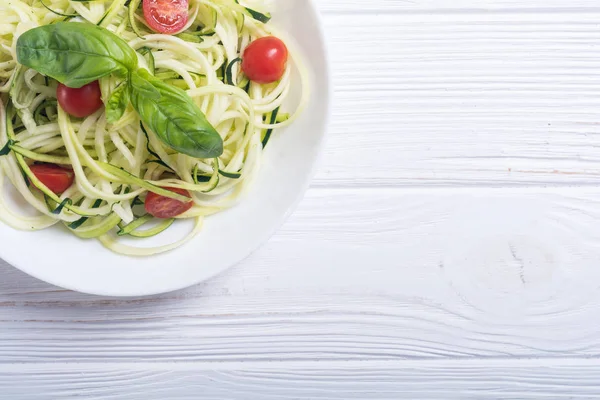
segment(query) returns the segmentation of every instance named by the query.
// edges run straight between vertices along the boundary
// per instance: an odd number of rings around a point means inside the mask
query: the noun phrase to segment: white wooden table
[[[594,0],[320,0],[334,64],[335,105],[333,122],[322,167],[300,208],[274,238],[248,260],[201,286],[163,296],[123,300],[96,297],[60,290],[0,263],[0,399],[238,399],[481,399],[600,398],[600,4]]]

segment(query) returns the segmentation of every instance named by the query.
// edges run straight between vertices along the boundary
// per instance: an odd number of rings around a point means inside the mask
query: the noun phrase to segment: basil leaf
[[[137,95],[144,97],[154,100],[158,100],[161,98],[161,94],[159,90],[151,83],[146,79],[142,78],[138,70],[138,73],[132,73],[130,79],[131,89],[136,92]]]
[[[121,119],[130,101],[129,92],[128,86],[124,82],[114,90],[107,102],[105,108],[106,118],[108,123],[114,123]]]
[[[200,109],[186,93],[180,89],[165,83],[154,77],[147,70],[140,69],[132,74],[130,82],[131,98],[132,103],[144,124],[157,135],[160,140],[173,149],[181,153],[198,158],[214,158],[220,156],[223,152],[223,141],[220,135],[208,121]],[[159,94],[157,98],[151,87]]]
[[[135,51],[124,41],[106,29],[89,24],[81,23],[60,22],[55,24],[47,25],[32,29],[26,32],[19,37],[16,48],[18,62],[39,72],[55,79],[69,87],[78,88],[107,75],[114,73],[124,77],[132,70],[137,67],[137,57]]]

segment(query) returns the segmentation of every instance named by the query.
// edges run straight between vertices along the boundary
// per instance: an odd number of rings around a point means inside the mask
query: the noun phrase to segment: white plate
[[[303,196],[307,188],[322,146],[329,110],[330,86],[323,32],[314,2],[306,0],[278,0],[272,20],[279,27],[287,31],[298,43],[312,75],[310,104],[300,120],[290,127],[275,134],[267,149],[261,171],[253,186],[239,205],[218,215],[208,218],[201,234],[185,246],[166,254],[143,258],[132,258],[114,254],[93,240],[81,240],[58,228],[37,232],[21,232],[0,224],[0,257],[21,270],[35,277],[61,287],[93,294],[115,296],[136,296],[163,293],[194,285],[215,275],[244,259],[272,235]]]

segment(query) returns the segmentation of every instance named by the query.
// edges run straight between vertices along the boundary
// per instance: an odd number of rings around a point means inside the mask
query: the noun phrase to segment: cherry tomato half
[[[148,193],[145,203],[145,210],[151,215],[157,218],[166,219],[175,217],[182,214],[190,209],[193,205],[190,194],[187,190],[174,188],[165,188],[181,195],[190,197],[190,202],[183,202],[151,192]]]
[[[172,34],[178,32],[184,28],[188,20],[189,0],[143,0],[143,11],[145,20],[154,31],[165,34]]]
[[[75,176],[73,171],[54,164],[35,164],[30,166],[32,173],[50,190],[56,194],[59,195],[65,191],[73,184]]]
[[[71,88],[59,83],[57,90],[57,96],[58,102],[65,112],[75,117],[82,118],[89,116],[101,108],[103,105],[101,98],[101,91],[98,81],[95,81],[80,88]]]
[[[288,57],[288,50],[284,43],[276,37],[271,36],[258,39],[252,42],[243,53],[242,70],[249,79],[258,83],[270,83],[275,82],[281,79],[285,71]]]

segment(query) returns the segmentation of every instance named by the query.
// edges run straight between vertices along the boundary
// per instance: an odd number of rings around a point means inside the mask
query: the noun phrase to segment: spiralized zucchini
[[[9,206],[4,191],[0,190],[0,220],[19,230],[41,230],[58,223],[83,239],[96,238],[106,247],[120,254],[146,256],[171,250],[187,242],[201,230],[204,218],[236,204],[259,170],[264,149],[273,130],[290,125],[306,106],[308,99],[308,82],[307,73],[291,40],[267,25],[268,14],[262,5],[265,1],[191,0],[189,18],[185,31],[176,35],[155,34],[146,26],[139,0],[86,1],[52,0],[0,0],[0,188],[7,179],[39,215],[32,218]],[[198,159],[174,151],[145,129],[131,104],[117,122],[108,124],[104,108],[84,119],[72,118],[58,106],[56,99],[57,82],[17,63],[15,48],[18,37],[28,29],[61,21],[87,22],[104,27],[121,37],[138,53],[139,65],[163,81],[187,91],[223,139],[224,153],[216,159]],[[194,219],[194,228],[187,236],[158,247],[132,247],[119,242],[122,237],[148,237],[169,229],[173,220],[160,221],[148,228],[153,219],[144,214],[142,205],[149,191],[174,194],[164,188],[180,188],[190,191],[195,205],[177,219]],[[248,80],[241,71],[239,60],[245,49],[254,39],[275,34],[285,41],[291,55],[283,79],[273,84],[259,84]],[[35,161],[71,166],[75,174],[75,184],[58,197],[42,185],[28,168]],[[290,93],[293,69],[298,69],[301,80],[302,98],[291,114],[285,114],[283,108]],[[115,76],[99,79],[104,104],[121,83]]]

